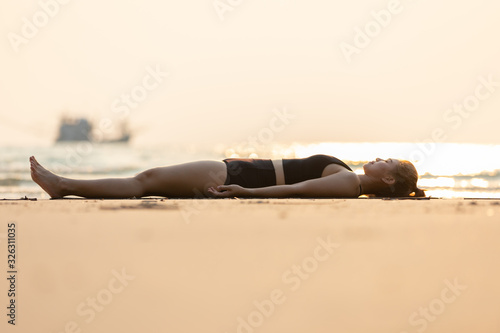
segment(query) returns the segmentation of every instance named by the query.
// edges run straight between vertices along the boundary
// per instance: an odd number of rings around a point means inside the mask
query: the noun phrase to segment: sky
[[[90,117],[97,130],[106,133],[122,119],[127,119],[134,133],[133,142],[137,144],[164,143],[185,143],[199,145],[231,144],[254,139],[264,142],[444,142],[500,144],[500,45],[498,41],[500,2],[481,0],[452,1],[406,0],[375,1],[279,0],[157,0],[125,1],[69,0],[11,1],[1,0],[0,5],[0,145],[50,143],[55,140],[61,115]]]

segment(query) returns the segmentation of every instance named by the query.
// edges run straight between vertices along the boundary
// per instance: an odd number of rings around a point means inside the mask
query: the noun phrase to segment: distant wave
[[[22,179],[17,177],[11,178],[13,177],[8,177],[2,178],[0,175],[0,186],[16,186],[20,185],[23,181],[27,181],[29,179]],[[29,180],[31,180],[30,178]]]
[[[420,179],[421,178],[447,177],[452,177],[457,179],[474,177],[483,178],[500,178],[500,169],[497,169],[489,171],[484,170],[480,172],[475,172],[468,174],[464,174],[460,173],[456,174],[439,174],[435,173],[435,174],[428,172],[423,174],[419,174]],[[343,161],[354,170],[362,170],[362,165],[370,161]]]

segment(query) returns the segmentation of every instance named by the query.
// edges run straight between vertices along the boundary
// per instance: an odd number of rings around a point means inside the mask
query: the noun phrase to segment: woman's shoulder
[[[352,171],[346,170],[347,169],[343,169],[338,172],[334,175],[338,178],[336,179],[341,179],[347,193],[348,191],[352,197],[356,197],[360,195],[360,180],[357,174]]]
[[[352,191],[352,195],[353,197],[357,197],[361,194],[360,181],[359,177],[354,172],[346,170],[339,172],[345,180],[350,186],[349,186]]]

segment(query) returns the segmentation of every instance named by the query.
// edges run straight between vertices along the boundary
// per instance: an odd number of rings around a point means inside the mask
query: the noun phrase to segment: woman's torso
[[[329,161],[324,161],[321,165],[321,177],[325,177],[339,172],[349,170],[347,171],[352,171],[347,165],[343,164],[343,162],[331,156],[326,156],[332,159]],[[283,159],[273,159],[272,162],[275,170],[276,180],[276,185],[282,185],[286,184],[285,179],[285,171],[283,165]],[[325,158],[325,155],[320,155]],[[312,156],[317,156],[316,154]],[[284,160],[289,160],[288,158]]]

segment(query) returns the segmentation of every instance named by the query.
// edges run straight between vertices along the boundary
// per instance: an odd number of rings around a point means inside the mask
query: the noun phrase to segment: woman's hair
[[[396,181],[388,187],[373,194],[377,196],[390,197],[405,197],[409,196],[420,197],[425,197],[425,192],[417,187],[418,174],[416,169],[412,163],[406,160],[400,160],[397,166],[395,171],[392,175]]]

